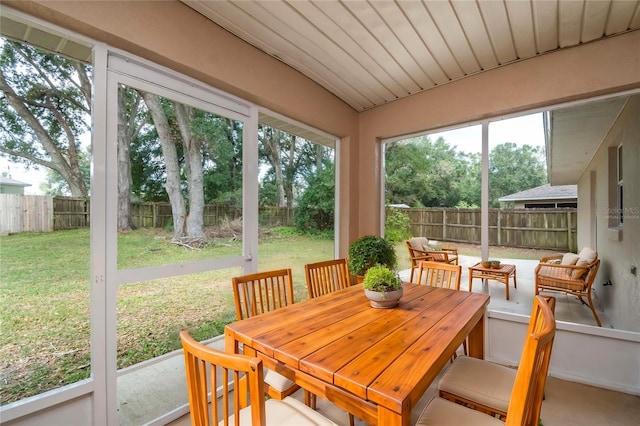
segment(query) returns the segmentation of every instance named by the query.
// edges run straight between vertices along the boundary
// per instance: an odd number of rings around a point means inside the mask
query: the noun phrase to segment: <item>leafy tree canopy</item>
[[[442,138],[432,141],[426,135],[387,145],[385,161],[386,169],[386,197],[389,203],[398,204],[406,204],[412,207],[444,207],[477,208],[481,202],[481,157],[479,153],[470,154],[458,152]],[[546,170],[542,148],[526,145],[519,147],[513,143],[507,143],[496,146],[490,153],[489,183],[490,191],[490,206],[495,207],[499,205],[498,199],[503,196],[541,185],[546,183]]]

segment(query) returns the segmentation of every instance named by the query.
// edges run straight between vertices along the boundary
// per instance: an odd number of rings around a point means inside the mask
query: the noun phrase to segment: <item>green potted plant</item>
[[[370,267],[365,274],[363,282],[363,287],[365,291],[365,295],[370,299],[371,306],[375,308],[392,308],[397,306],[403,293],[402,282],[395,271],[381,264],[377,264]]]
[[[367,235],[355,240],[350,246],[348,252],[350,272],[357,277],[363,277],[369,268],[377,264],[381,264],[392,270],[396,268],[397,264],[397,259],[395,250],[393,244],[387,240],[381,237],[371,235]]]

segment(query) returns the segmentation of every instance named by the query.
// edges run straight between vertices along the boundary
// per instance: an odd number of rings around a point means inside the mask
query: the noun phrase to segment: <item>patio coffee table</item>
[[[506,300],[509,300],[509,277],[513,275],[513,280],[514,288],[517,288],[516,275],[516,266],[511,264],[500,264],[500,268],[487,268],[483,267],[481,262],[479,262],[469,268],[469,293],[472,289],[472,282],[474,278],[480,278],[484,281],[493,280],[503,283],[506,287]]]

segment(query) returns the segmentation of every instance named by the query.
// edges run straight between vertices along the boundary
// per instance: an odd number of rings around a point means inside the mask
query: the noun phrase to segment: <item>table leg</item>
[[[506,293],[506,300],[509,300],[509,273],[506,273],[505,275]]]
[[[480,359],[484,359],[484,341],[485,315],[483,315],[478,321],[474,327],[469,334],[468,339],[468,355]]]
[[[378,404],[378,425],[381,426],[410,426],[411,422],[411,414],[410,409],[405,410],[408,411],[404,416]]]
[[[228,353],[232,353],[236,354],[239,353],[239,346],[237,341],[235,338],[235,333],[225,328],[225,351]]]

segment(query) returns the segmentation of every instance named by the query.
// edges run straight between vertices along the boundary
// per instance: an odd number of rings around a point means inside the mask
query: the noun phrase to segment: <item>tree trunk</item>
[[[287,179],[283,179],[283,190],[285,194],[286,198],[286,207],[291,208],[293,207],[293,185],[295,169],[294,165],[295,161],[295,154],[297,137],[292,135],[292,140],[289,151],[289,166],[285,174]]]
[[[189,167],[188,168],[189,211],[186,223],[187,237],[199,239],[204,238],[204,227],[203,223],[204,205],[203,173],[201,148],[202,142],[199,138],[193,136],[191,127],[194,117],[194,112],[193,108],[182,104],[174,103],[177,120],[185,150],[185,156]]]
[[[117,228],[118,232],[124,232],[131,231],[132,227],[131,206],[131,192],[132,180],[130,162],[130,145],[131,141],[129,137],[130,133],[126,115],[127,111],[126,104],[126,94],[124,88],[118,87],[118,100],[117,157],[118,193]]]
[[[268,159],[272,167],[274,172],[277,196],[277,203],[278,207],[286,207],[284,187],[284,181],[282,169],[281,154],[281,145],[280,140],[282,136],[281,132],[275,129],[271,129],[268,136],[265,131],[264,144],[265,142],[266,154]]]
[[[172,207],[172,212],[174,231],[174,240],[186,236],[186,219],[187,215],[184,198],[181,191],[180,178],[180,167],[175,144],[172,138],[169,123],[163,111],[159,96],[146,92],[140,92],[143,98],[154,122],[161,144],[163,155],[165,161],[166,181],[165,187]]]

